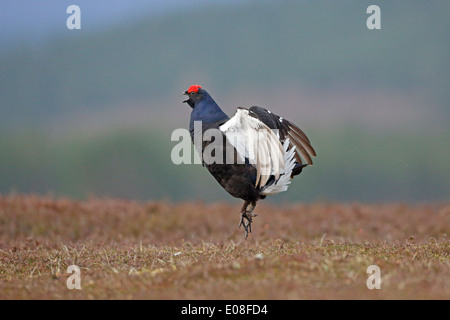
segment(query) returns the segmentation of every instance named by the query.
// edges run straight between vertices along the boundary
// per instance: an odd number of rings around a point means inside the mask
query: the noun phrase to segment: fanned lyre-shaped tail
[[[309,139],[303,131],[297,126],[291,122],[275,114],[268,110],[261,107],[254,106],[249,109],[250,113],[259,119],[271,129],[278,130],[279,134],[279,138],[282,143],[289,137],[291,147],[296,147],[295,157],[298,163],[302,164],[304,160],[307,164],[311,165],[313,164],[312,157],[316,157],[316,153]]]

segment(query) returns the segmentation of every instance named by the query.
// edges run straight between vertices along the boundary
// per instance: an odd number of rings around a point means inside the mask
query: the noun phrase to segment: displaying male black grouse
[[[244,200],[239,225],[244,227],[246,240],[251,228],[252,218],[256,216],[253,212],[259,199],[263,199],[268,195],[273,195],[287,190],[292,178],[301,173],[304,167],[313,164],[311,157],[317,155],[308,138],[302,130],[287,120],[261,107],[254,106],[248,109],[240,107],[232,118],[228,117],[220,108],[210,95],[200,85],[193,85],[183,93],[189,97],[185,101],[192,109],[190,120],[190,132],[193,143],[200,141],[200,145],[196,146],[199,152],[208,151],[207,154],[219,161],[206,161],[202,158],[203,164],[225,190],[233,196]],[[217,135],[213,135],[216,139],[205,139],[203,136],[208,129],[215,129],[223,139],[223,143],[218,144],[224,148],[217,148]],[[215,143],[216,148],[211,151],[211,143]],[[201,123],[201,131],[197,129]],[[304,165],[302,159],[307,163]]]

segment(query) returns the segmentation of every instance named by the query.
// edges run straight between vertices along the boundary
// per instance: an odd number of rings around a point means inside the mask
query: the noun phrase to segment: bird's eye
[[[189,93],[192,95],[195,93],[193,91]]]

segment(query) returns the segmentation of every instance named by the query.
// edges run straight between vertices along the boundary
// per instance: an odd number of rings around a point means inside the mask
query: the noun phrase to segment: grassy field
[[[450,243],[448,236],[450,225],[450,205],[443,203],[415,205],[396,204],[321,203],[275,206],[262,202],[256,211],[259,215],[254,219],[253,232],[245,242],[242,230],[237,228],[240,205],[191,203],[172,204],[163,202],[140,203],[114,199],[92,199],[82,202],[33,196],[10,195],[0,197],[0,299],[316,299],[450,299]],[[381,268],[381,290],[369,290],[366,285],[367,267],[375,264]],[[74,264],[81,268],[81,290],[69,290],[65,284],[69,276],[66,268]]]

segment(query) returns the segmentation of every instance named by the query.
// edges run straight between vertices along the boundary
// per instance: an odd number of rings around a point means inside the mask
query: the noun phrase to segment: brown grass
[[[246,242],[243,238],[243,229],[237,229],[239,205],[191,203],[172,204],[161,202],[141,203],[108,199],[92,199],[85,202],[29,196],[0,196],[0,299],[315,299],[450,299],[450,241],[446,238],[450,224],[450,204],[407,205],[403,204],[368,205],[356,203],[318,203],[306,205],[275,206],[261,203],[256,210],[259,215],[254,221],[253,232]],[[366,286],[367,266],[377,264],[381,268],[382,290],[369,290]],[[70,290],[66,288],[67,267],[74,264],[81,268],[82,290]]]

